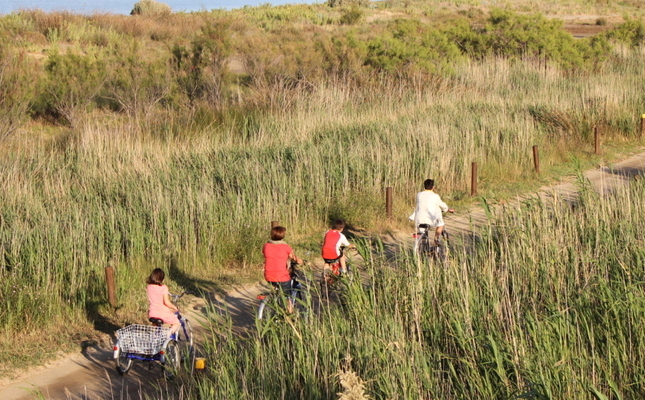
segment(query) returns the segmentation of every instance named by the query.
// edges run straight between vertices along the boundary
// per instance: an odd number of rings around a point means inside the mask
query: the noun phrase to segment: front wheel
[[[119,346],[114,355],[116,367],[117,372],[121,375],[127,374],[130,369],[131,369],[133,362],[132,358],[128,358],[128,354],[125,352],[123,352]]]
[[[301,284],[295,290],[292,296],[294,303],[294,311],[301,315],[306,316],[308,311],[307,296],[305,289]]]
[[[190,321],[187,319],[183,319],[182,324],[177,333],[178,340],[186,345],[192,350],[194,346],[194,340],[192,327]]]
[[[179,347],[176,341],[171,340],[166,344],[165,349],[163,367],[164,375],[166,379],[170,379],[174,378],[177,374],[180,368],[180,354]]]
[[[189,320],[184,318],[181,326],[178,332],[178,339],[182,347],[183,356],[184,364],[190,366],[191,372],[194,365],[195,354],[194,341],[194,337],[192,327]]]

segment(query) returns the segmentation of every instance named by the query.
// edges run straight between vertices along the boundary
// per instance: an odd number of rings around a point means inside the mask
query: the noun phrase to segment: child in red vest
[[[333,264],[340,261],[341,273],[347,273],[346,258],[342,250],[343,247],[352,248],[356,248],[349,243],[346,237],[342,232],[345,227],[345,222],[341,219],[336,219],[332,225],[332,229],[328,230],[325,234],[322,249],[322,257],[326,264]]]

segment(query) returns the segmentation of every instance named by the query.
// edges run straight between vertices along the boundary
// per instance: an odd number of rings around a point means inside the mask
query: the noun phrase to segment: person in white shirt
[[[435,228],[435,241],[437,243],[444,229],[443,212],[454,212],[454,209],[449,208],[441,199],[439,195],[434,192],[434,179],[426,179],[424,182],[424,190],[416,194],[416,205],[414,213],[408,219],[413,220],[417,229],[422,224],[426,224],[431,228]]]

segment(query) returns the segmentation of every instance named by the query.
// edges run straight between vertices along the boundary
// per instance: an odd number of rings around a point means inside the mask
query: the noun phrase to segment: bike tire
[[[294,298],[294,311],[301,315],[306,316],[308,313],[307,294],[303,286],[299,286],[296,290]]]
[[[430,255],[432,250],[429,242],[429,238],[425,235],[418,240],[415,244],[414,252],[417,256],[422,257],[429,255]]]
[[[270,320],[274,314],[274,310],[272,308],[268,303],[268,298],[261,301],[256,316],[258,320]]]
[[[178,339],[182,347],[182,352],[183,360],[185,365],[189,366],[191,373],[192,373],[194,367],[195,353],[194,340],[194,336],[192,326],[190,322],[187,318],[184,318],[182,327],[178,330]]]
[[[169,340],[166,345],[164,351],[164,358],[163,367],[164,377],[167,379],[173,379],[178,373],[180,369],[181,363],[181,359],[180,350],[178,344],[175,340]]]
[[[187,318],[183,318],[183,324],[180,328],[177,334],[178,340],[183,343],[186,343],[190,349],[194,349],[194,338],[192,326],[190,322]]]
[[[133,364],[133,360],[127,357],[127,353],[122,351],[119,345],[119,349],[116,351],[115,362],[117,371],[120,375],[124,375],[128,373],[131,368]]]

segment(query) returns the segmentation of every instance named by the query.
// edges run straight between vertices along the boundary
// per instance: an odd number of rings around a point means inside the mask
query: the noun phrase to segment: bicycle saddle
[[[158,326],[162,326],[164,322],[162,319],[152,317],[148,319],[150,320],[149,321],[154,324],[152,325]]]
[[[425,229],[429,228],[429,225],[424,223],[423,224],[419,224],[419,226],[417,227]]]

